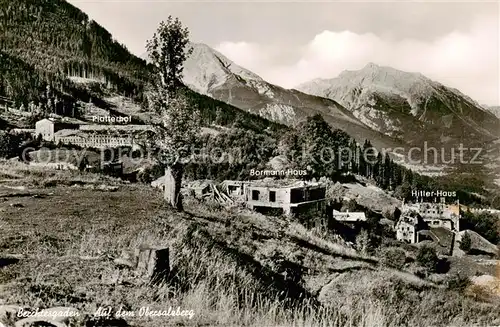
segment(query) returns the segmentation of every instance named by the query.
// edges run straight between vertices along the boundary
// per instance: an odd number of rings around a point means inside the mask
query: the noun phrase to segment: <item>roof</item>
[[[113,137],[128,137],[128,135],[115,130],[91,130],[85,131],[77,129],[64,129],[56,132],[54,135],[60,137],[74,136],[78,136],[87,138],[94,135],[105,135]]]
[[[62,129],[64,130],[60,130],[53,134],[56,136],[60,137],[77,136],[84,136],[83,133],[79,132],[78,130],[68,129]]]
[[[52,119],[49,119],[46,118],[42,119],[36,122],[36,124],[39,124],[43,122],[55,123],[56,122]]]
[[[291,188],[312,187],[322,187],[320,186],[326,187],[322,183],[308,182],[299,180],[291,179],[278,179],[266,178],[266,179],[250,181],[248,182],[250,186],[261,187],[284,188]]]
[[[73,125],[78,125],[83,123],[85,123],[75,118],[67,117],[60,118],[48,117],[50,118],[45,118],[38,121],[35,123],[37,124],[41,122],[49,122],[54,124],[57,123]]]
[[[364,212],[340,212],[336,210],[333,210],[333,217],[338,220],[347,221],[366,221],[366,216]]]
[[[14,133],[29,132],[34,132],[35,130],[35,129],[19,128],[15,128],[10,131]]]
[[[124,125],[120,125],[98,124],[83,124],[81,125],[80,126],[80,130],[98,131],[103,130],[111,130],[124,131],[153,130],[153,127],[150,125],[134,125],[130,124]]]

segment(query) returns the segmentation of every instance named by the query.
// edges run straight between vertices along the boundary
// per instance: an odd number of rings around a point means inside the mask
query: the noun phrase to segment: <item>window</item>
[[[252,200],[259,200],[260,191],[256,190],[252,190]]]
[[[270,191],[269,196],[269,201],[272,202],[276,202],[276,191]]]
[[[297,203],[304,202],[304,193],[303,189],[291,189],[291,195],[290,197],[291,203]]]

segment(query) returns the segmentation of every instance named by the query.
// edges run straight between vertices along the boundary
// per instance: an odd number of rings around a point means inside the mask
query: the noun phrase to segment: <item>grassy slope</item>
[[[232,210],[228,211],[208,205],[188,201],[186,213],[177,213],[163,207],[160,193],[149,188],[121,184],[117,192],[103,192],[82,187],[35,187],[33,175],[11,167],[3,167],[3,180],[18,177],[17,183],[34,188],[23,191],[0,187],[0,257],[7,253],[22,254],[26,258],[0,269],[0,298],[9,304],[46,307],[65,305],[75,307],[86,313],[92,312],[99,306],[125,307],[135,311],[140,307],[167,308],[171,305],[194,310],[195,316],[187,325],[206,325],[289,326],[293,322],[308,326],[389,326],[407,324],[414,326],[444,325],[499,324],[498,306],[478,303],[438,287],[407,272],[380,267],[377,259],[362,256],[335,235],[307,229],[295,222]],[[124,250],[136,247],[144,243],[157,246],[170,246],[175,273],[170,282],[156,287],[140,285],[126,272],[121,273],[122,283],[118,282],[119,270],[111,261]],[[91,175],[69,176],[60,171],[55,177],[39,171],[37,180],[49,180],[71,184],[71,179],[95,184],[116,182]],[[176,318],[143,318],[126,318],[136,326],[164,326],[182,322]],[[12,207],[10,203],[20,203],[23,207]]]

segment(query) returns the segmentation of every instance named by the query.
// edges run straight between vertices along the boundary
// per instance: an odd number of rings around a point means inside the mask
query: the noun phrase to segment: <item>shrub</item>
[[[13,135],[3,131],[0,131],[0,158],[11,158],[19,155],[19,149],[22,141],[19,135]]]
[[[469,253],[470,249],[471,251],[472,242],[469,233],[465,232],[461,240],[459,248],[466,253]]]
[[[356,244],[358,251],[359,251],[363,254],[369,254],[373,252],[373,248],[370,236],[367,230],[363,229],[359,233],[356,238]]]
[[[138,182],[146,184],[149,184],[153,181],[164,175],[164,171],[163,168],[158,165],[153,165],[155,166],[148,166],[146,167],[137,174],[137,178]]]
[[[152,177],[151,179],[150,173],[148,168],[146,168],[138,172],[137,177],[138,182],[145,184],[150,184],[152,181]]]
[[[461,212],[462,216],[460,224],[460,228],[463,230],[469,229],[476,232],[485,238],[491,243],[496,244],[500,241],[500,230],[498,227],[498,219],[495,215],[485,212],[478,214],[474,214],[469,211]]]
[[[447,285],[448,289],[456,291],[461,292],[465,291],[470,284],[471,286],[471,282],[470,279],[466,276],[458,274],[456,274],[452,276],[447,280]]]
[[[381,250],[379,255],[380,257],[380,261],[382,264],[392,268],[401,269],[404,267],[406,260],[406,256],[405,251],[399,248],[395,247],[388,247],[390,248],[385,248]]]
[[[342,210],[343,211],[355,212],[358,211],[359,206],[356,201],[357,200],[351,199],[343,205]]]
[[[427,269],[428,272],[435,272],[439,263],[439,259],[437,255],[436,250],[430,246],[424,245],[419,250],[416,259],[419,265]]]

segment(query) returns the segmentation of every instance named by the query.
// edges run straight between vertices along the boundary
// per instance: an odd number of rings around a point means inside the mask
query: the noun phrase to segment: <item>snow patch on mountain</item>
[[[435,165],[423,164],[419,162],[412,163],[407,161],[402,161],[404,162],[398,162],[398,164],[402,164],[405,168],[410,169],[418,174],[430,177],[435,177],[446,176],[447,174],[447,166],[443,165]]]
[[[103,78],[97,79],[99,78],[88,78],[77,76],[68,76],[68,79],[72,81],[73,83],[78,84],[89,84],[98,83],[103,84],[105,83],[105,79]]]

